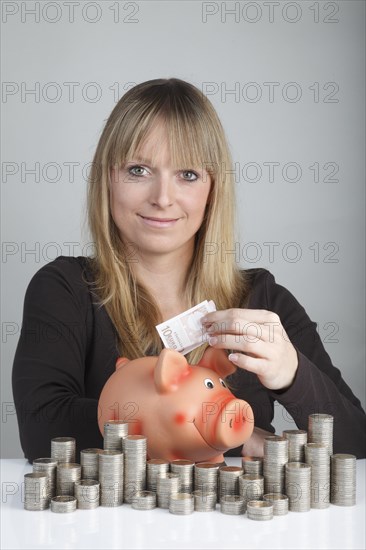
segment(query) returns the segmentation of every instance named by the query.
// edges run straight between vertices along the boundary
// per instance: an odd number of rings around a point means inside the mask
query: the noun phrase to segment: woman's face
[[[161,255],[179,251],[182,254],[192,254],[194,249],[194,236],[201,225],[204,215],[211,184],[210,175],[201,167],[185,166],[178,170],[171,168],[164,126],[160,124],[151,131],[138,151],[138,156],[130,160],[121,170],[111,169],[110,198],[111,214],[123,241],[136,249],[138,255]],[[155,153],[155,165],[152,164],[153,153]]]

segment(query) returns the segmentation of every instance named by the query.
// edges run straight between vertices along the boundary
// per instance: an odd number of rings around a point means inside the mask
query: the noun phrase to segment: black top
[[[22,449],[29,460],[50,455],[50,439],[60,436],[72,436],[76,438],[78,454],[81,449],[104,446],[97,422],[97,408],[99,396],[106,381],[115,370],[115,364],[118,356],[116,331],[105,309],[94,304],[92,294],[81,276],[93,281],[87,258],[61,256],[44,266],[32,277],[25,295],[22,329],[15,355],[13,369],[13,391],[19,426]],[[288,390],[278,392],[267,390],[254,374],[240,369],[230,377],[232,391],[238,397],[248,401],[253,408],[256,426],[274,432],[272,424],[275,400],[281,403],[292,416],[299,429],[308,429],[308,415],[315,412],[332,414],[334,418],[334,452],[346,452],[354,454],[359,458],[366,456],[366,416],[358,400],[344,381],[339,370],[333,366],[316,330],[316,323],[310,320],[304,309],[287,289],[277,284],[272,274],[264,269],[250,269],[245,271],[252,287],[247,308],[264,309],[277,313],[285,330],[298,353],[298,368],[294,382]],[[240,448],[226,453],[240,455]]]

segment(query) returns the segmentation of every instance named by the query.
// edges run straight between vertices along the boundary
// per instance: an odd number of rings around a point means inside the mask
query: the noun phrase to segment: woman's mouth
[[[151,227],[156,227],[161,228],[170,227],[174,226],[179,219],[180,218],[174,218],[152,217],[147,217],[140,215],[138,216],[142,219],[143,223]]]

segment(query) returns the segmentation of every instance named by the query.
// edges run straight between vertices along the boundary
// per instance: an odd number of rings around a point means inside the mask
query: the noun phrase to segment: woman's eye
[[[213,389],[214,388],[214,384],[212,380],[208,378],[207,377],[204,381],[205,386],[209,389]]]
[[[225,388],[227,388],[227,386],[224,381],[223,379],[219,378],[220,384]]]
[[[127,169],[130,175],[135,176],[140,176],[144,175],[145,168],[141,166],[133,166]]]
[[[195,172],[187,170],[182,172],[183,176],[184,179],[188,181],[195,181],[198,179],[198,175]]]

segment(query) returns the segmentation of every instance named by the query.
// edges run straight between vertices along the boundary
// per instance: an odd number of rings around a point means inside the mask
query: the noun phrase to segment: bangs
[[[212,116],[207,100],[203,99],[197,90],[197,97],[193,98],[181,91],[168,94],[165,88],[165,96],[145,98],[140,98],[132,104],[127,102],[127,107],[116,129],[115,137],[111,152],[110,163],[121,168],[132,159],[141,158],[140,153],[142,147],[152,131],[158,128],[163,130],[159,133],[161,138],[152,144],[150,161],[155,165],[155,161],[161,147],[166,145],[169,153],[171,166],[175,170],[194,168],[205,171],[213,178],[217,173],[221,150],[216,121]]]

